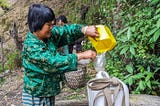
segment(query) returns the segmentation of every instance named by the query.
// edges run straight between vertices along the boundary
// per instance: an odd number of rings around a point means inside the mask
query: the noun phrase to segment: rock
[[[130,97],[130,106],[160,106],[160,97],[158,96],[146,95],[140,94],[142,95],[135,95],[131,94]],[[76,100],[63,100],[61,101],[56,101],[56,106],[88,106],[88,101],[86,100],[80,100],[82,101]]]
[[[81,100],[83,101],[77,100],[63,100],[61,101],[56,101],[56,106],[88,106],[88,104],[87,100]]]
[[[4,14],[4,10],[0,7],[0,16]]]
[[[143,94],[139,95],[130,95],[130,106],[160,106],[160,97],[159,96],[145,95],[141,95]]]

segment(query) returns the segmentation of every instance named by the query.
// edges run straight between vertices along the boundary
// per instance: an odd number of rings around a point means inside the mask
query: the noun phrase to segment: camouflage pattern
[[[31,94],[32,96],[39,97],[47,97],[54,96],[60,93],[60,87],[59,83],[61,80],[60,75],[66,73],[64,72],[72,71],[77,69],[77,56],[74,54],[60,55],[57,51],[58,48],[63,46],[67,44],[73,43],[75,41],[79,38],[83,37],[85,35],[81,32],[82,26],[83,25],[73,24],[71,25],[65,25],[61,27],[56,27],[58,26],[53,27],[52,31],[51,32],[51,37],[43,41],[38,39],[37,37],[30,32],[27,35],[23,45],[22,57],[23,61],[24,71],[24,88],[25,92]]]

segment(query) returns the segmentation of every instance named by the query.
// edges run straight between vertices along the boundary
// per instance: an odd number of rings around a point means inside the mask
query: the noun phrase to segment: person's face
[[[50,35],[52,28],[54,24],[54,21],[50,22],[45,23],[40,31],[38,31],[38,36],[42,41],[44,38],[48,38],[52,35]]]
[[[62,26],[65,24],[60,20],[57,22],[57,25]]]

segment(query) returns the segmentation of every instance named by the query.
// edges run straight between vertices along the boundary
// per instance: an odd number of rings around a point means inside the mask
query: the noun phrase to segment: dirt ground
[[[22,72],[18,70],[18,71],[13,72],[13,73],[8,75],[3,79],[3,83],[1,84],[0,91],[0,106],[13,106],[20,105],[21,103],[21,95],[23,84],[23,72]]]
[[[0,84],[0,106],[21,106],[21,97],[23,85],[23,71],[19,70],[15,70],[17,71],[13,72],[5,77],[3,80],[3,83]],[[83,87],[79,89],[73,90],[75,89],[71,89],[65,85],[62,90],[60,94],[56,96],[56,101],[63,100],[69,100],[67,99],[71,100],[74,99],[78,100],[87,99],[87,93],[86,86]],[[2,78],[1,81],[2,83]]]

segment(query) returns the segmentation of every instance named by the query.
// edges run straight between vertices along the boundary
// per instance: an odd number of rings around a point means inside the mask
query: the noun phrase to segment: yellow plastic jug
[[[91,42],[94,48],[96,49],[97,53],[103,53],[108,51],[114,48],[116,44],[116,41],[110,30],[107,26],[102,25],[98,25],[96,26],[99,34],[99,37],[95,38],[89,37],[88,38]]]

